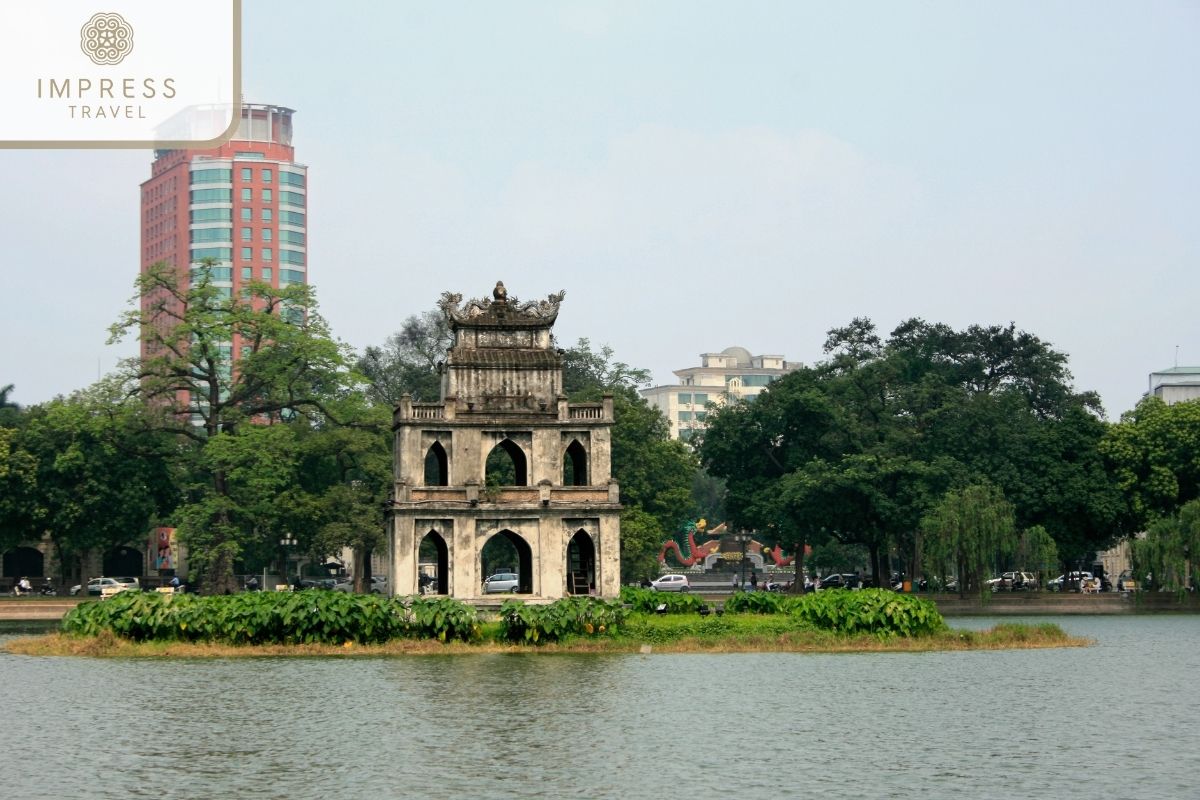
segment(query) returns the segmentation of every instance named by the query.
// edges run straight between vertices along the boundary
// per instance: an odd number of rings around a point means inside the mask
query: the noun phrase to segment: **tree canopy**
[[[1012,503],[1017,526],[1043,525],[1067,555],[1105,546],[1129,527],[1124,502],[1095,447],[1105,432],[1096,395],[1072,390],[1065,357],[1031,334],[1006,326],[971,326],[961,331],[915,318],[900,324],[885,341],[869,320],[859,318],[829,332],[823,362],[796,370],[771,384],[754,402],[728,405],[710,414],[700,450],[703,466],[729,483],[728,509],[736,521],[794,550],[830,539],[867,547],[874,575],[883,578],[879,556],[895,546],[903,555],[912,575],[919,569],[917,536],[921,517],[949,491],[978,483],[992,484]]]

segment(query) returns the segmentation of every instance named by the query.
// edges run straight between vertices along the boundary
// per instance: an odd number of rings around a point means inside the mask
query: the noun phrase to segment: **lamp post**
[[[739,543],[741,555],[740,568],[741,566],[740,575],[739,588],[745,587],[746,550],[747,546],[752,539],[752,534],[748,532],[742,531],[734,535],[735,541]]]
[[[294,536],[289,532],[283,534],[279,541],[282,554],[281,564],[281,568],[284,584],[289,586],[288,571],[288,547],[295,547],[298,543]]]

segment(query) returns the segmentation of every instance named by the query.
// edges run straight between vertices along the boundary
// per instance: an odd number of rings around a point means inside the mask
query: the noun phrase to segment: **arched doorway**
[[[104,556],[102,562],[102,571],[105,576],[118,577],[122,576],[135,577],[142,577],[144,573],[143,557],[141,552],[131,547],[119,547],[108,551]]]
[[[448,570],[449,561],[448,547],[444,538],[436,530],[430,530],[422,539],[418,548],[418,591],[422,594],[434,594],[445,595],[449,593]]]
[[[563,460],[563,486],[588,486],[587,453],[581,443],[576,438],[566,449]]]
[[[533,563],[532,548],[522,537],[510,530],[505,529],[490,537],[480,551],[481,578],[485,579],[494,574],[505,572],[512,572],[518,575],[517,593],[533,593]]]
[[[593,539],[582,529],[576,532],[568,544],[566,558],[567,594],[589,594],[596,584],[596,554]]]
[[[527,460],[523,449],[510,439],[506,437],[489,452],[485,468],[485,484],[489,486],[527,486]]]
[[[17,578],[26,577],[28,578],[44,577],[44,554],[35,548],[29,547],[18,547],[3,553],[3,577]]]
[[[426,455],[424,469],[424,483],[428,486],[447,486],[449,482],[448,467],[448,456],[440,442],[435,441],[430,447]]]

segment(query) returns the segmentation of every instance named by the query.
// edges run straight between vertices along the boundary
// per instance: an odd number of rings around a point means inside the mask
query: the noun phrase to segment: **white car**
[[[498,593],[512,593],[517,591],[519,580],[518,574],[513,573],[496,573],[486,579],[483,585],[483,590],[485,594]]]
[[[651,587],[656,590],[661,591],[686,592],[690,592],[690,584],[686,575],[676,574],[666,574],[651,582]]]
[[[137,579],[125,578],[98,577],[90,580],[86,586],[86,594],[90,596],[102,596],[103,590],[108,589],[116,592],[139,588]],[[84,587],[72,587],[71,593],[76,594]]]

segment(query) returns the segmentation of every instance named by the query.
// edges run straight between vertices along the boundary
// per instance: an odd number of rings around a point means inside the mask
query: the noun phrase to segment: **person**
[[[732,578],[732,587],[735,592],[738,588],[738,576],[735,571]]]
[[[174,592],[179,592],[181,583],[178,576],[176,575],[171,578],[170,585]]]
[[[758,584],[756,573],[751,570],[751,575],[750,584],[752,590],[757,590]]]
[[[22,577],[17,584],[17,594],[19,595],[32,593],[32,586],[27,577]]]
[[[251,576],[247,582],[246,587],[248,591],[257,591],[259,588],[259,584],[258,580],[256,576]]]

